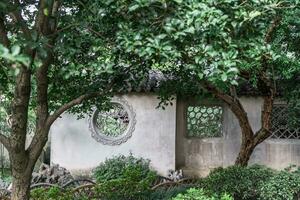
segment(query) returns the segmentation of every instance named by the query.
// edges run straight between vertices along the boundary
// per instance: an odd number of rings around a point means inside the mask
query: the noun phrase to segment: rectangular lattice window
[[[221,137],[222,135],[222,118],[223,110],[221,106],[213,105],[201,105],[199,106],[188,106],[187,111],[187,136],[190,137],[210,138],[213,137]]]
[[[288,120],[290,119],[287,105],[283,104],[275,104],[273,107],[273,109],[271,119],[271,128],[272,134],[271,138],[280,139],[300,139],[300,127],[293,127],[290,125]]]

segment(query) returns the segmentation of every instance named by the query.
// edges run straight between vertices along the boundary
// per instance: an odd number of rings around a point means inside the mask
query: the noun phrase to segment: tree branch
[[[30,158],[34,161],[40,154],[41,149],[43,148],[46,143],[48,139],[48,134],[51,126],[57,118],[61,116],[64,112],[73,107],[82,103],[83,101],[91,99],[96,97],[102,94],[101,92],[94,92],[96,93],[91,93],[82,95],[65,104],[55,111],[52,115],[48,116],[48,117],[41,132],[36,132],[36,133],[33,138],[31,143],[27,150],[30,154]]]
[[[65,104],[58,109],[51,115],[48,118],[46,125],[48,127],[50,127],[57,118],[66,111],[71,108],[82,103],[83,101],[91,99],[96,97],[102,94],[103,93],[89,93],[91,94],[86,94],[82,95],[71,101]]]
[[[262,142],[266,139],[271,136],[272,132],[270,131],[271,127],[271,118],[273,106],[274,101],[275,93],[273,89],[270,89],[270,95],[264,97],[264,100],[263,109],[261,113],[261,120],[262,126],[260,130],[256,132],[254,140],[255,145],[256,145]]]
[[[14,151],[16,152],[20,152],[24,151],[25,147],[27,129],[28,117],[28,110],[30,98],[31,90],[31,71],[23,67],[20,71],[17,77],[13,101],[12,102],[12,122],[11,129],[12,129],[10,137],[11,145]]]
[[[219,90],[214,86],[207,81],[204,81],[202,85],[205,89],[213,94],[218,98],[225,102],[229,107],[233,113],[234,113],[237,118],[239,122],[239,124],[242,130],[242,137],[245,137],[246,139],[241,141],[243,141],[252,140],[253,138],[254,133],[251,127],[247,114],[238,98],[237,97],[233,97]]]
[[[265,36],[265,41],[266,43],[270,43],[272,38],[272,34],[273,34],[276,28],[280,23],[281,22],[281,18],[280,17],[276,17],[272,22],[271,25],[268,30]]]

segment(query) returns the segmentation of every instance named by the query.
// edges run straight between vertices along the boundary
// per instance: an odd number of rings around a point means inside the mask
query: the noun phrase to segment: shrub
[[[203,189],[198,189],[192,188],[188,190],[187,191],[185,194],[180,194],[178,195],[174,198],[171,200],[233,200],[233,199],[230,195],[226,194],[224,194],[218,197],[218,195],[215,195],[211,196],[207,195]]]
[[[188,186],[184,185],[182,186],[178,186],[171,188],[167,189],[161,188],[159,188],[152,192],[151,193],[149,196],[149,199],[146,200],[169,200],[181,193],[185,193],[189,188]]]
[[[293,200],[295,195],[300,191],[300,177],[298,173],[292,173],[285,171],[281,171],[275,175],[270,178],[267,182],[261,184],[260,189],[260,199],[263,200]]]
[[[126,170],[131,167],[138,167],[141,173],[141,177],[146,177],[149,172],[151,171],[149,167],[150,162],[151,161],[140,158],[136,158],[131,154],[128,156],[120,155],[106,160],[104,163],[102,163],[95,169],[93,174],[96,179],[97,182],[99,183],[111,180],[120,178],[124,175]]]
[[[134,200],[145,199],[150,193],[150,189],[152,184],[156,178],[156,173],[149,168],[149,161],[141,158],[135,158],[131,155],[127,157],[123,156],[118,156],[107,160],[102,164],[96,168],[94,174],[96,178],[98,185],[95,189],[95,192],[98,197],[102,199],[113,200]]]
[[[72,195],[70,192],[66,191],[63,192],[59,187],[52,187],[50,188],[41,188],[35,189],[31,191],[31,198],[29,199],[36,200],[73,200]]]
[[[211,172],[208,177],[201,180],[200,183],[200,187],[201,187],[208,191],[212,194],[217,194],[219,195],[226,192],[232,195],[234,199],[243,200],[254,200],[258,199],[259,195],[258,189],[261,184],[269,179],[274,173],[271,169],[262,166],[256,165],[247,167],[233,166],[225,168],[219,168]]]
[[[132,167],[128,167],[122,176],[116,179],[109,180],[98,184],[95,191],[98,197],[102,199],[111,200],[134,200],[145,199],[149,195],[151,186],[156,177],[155,173],[149,171],[145,177],[145,175],[140,167],[136,166],[135,167],[131,166]]]

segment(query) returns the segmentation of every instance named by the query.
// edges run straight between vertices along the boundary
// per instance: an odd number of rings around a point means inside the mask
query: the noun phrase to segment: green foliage
[[[190,187],[186,186],[182,185],[184,186],[178,186],[167,189],[161,188],[159,188],[155,190],[150,193],[148,199],[146,200],[169,200],[181,193],[187,192],[185,191],[189,189],[189,188]]]
[[[265,200],[293,200],[296,194],[300,192],[300,178],[299,174],[295,173],[291,173],[286,171],[282,171],[273,176],[267,181],[261,184],[259,188],[260,198],[258,199]]]
[[[96,191],[97,196],[101,198],[101,199],[110,200],[117,200],[121,199],[132,200],[141,200],[147,198],[147,197],[150,193],[150,188],[152,184],[155,179],[156,178],[155,173],[148,173],[146,177],[143,177],[142,173],[140,169],[128,168],[128,169],[123,176],[117,179],[110,180],[99,184],[95,191]]]
[[[102,199],[106,199],[111,200],[116,199],[124,199],[128,200],[143,199],[150,194],[150,188],[152,184],[156,178],[156,173],[150,170],[149,165],[149,161],[141,158],[136,158],[132,155],[126,156],[121,155],[110,159],[108,159],[97,167],[94,173],[94,175],[98,183],[99,183],[95,190],[96,194]]]
[[[256,165],[246,167],[234,166],[224,168],[220,168],[213,171],[209,174],[209,176],[200,180],[199,187],[203,188],[210,194],[215,194],[220,195],[226,192],[232,195],[234,199],[241,200],[254,200],[258,199],[265,200],[293,200],[294,196],[300,191],[300,175],[298,169],[299,168],[295,169],[292,167],[287,168],[287,170],[278,172],[262,166]]]
[[[112,158],[106,159],[105,162],[101,163],[94,171],[94,176],[99,183],[115,179],[122,177],[128,173],[129,169],[133,169],[137,170],[142,178],[145,178],[151,171],[149,167],[150,161],[142,158],[136,158],[131,154],[128,156],[120,155]]]
[[[230,87],[245,83],[249,84],[264,94],[268,93],[264,83],[266,77],[268,82],[285,91],[286,86],[282,80],[288,80],[291,85],[300,83],[298,78],[300,70],[300,53],[299,49],[300,41],[300,24],[298,19],[300,15],[299,0],[290,1],[280,0],[256,1],[224,0],[215,1],[209,0],[200,1],[196,0],[175,0],[165,1],[157,0],[153,1],[135,0],[133,1],[113,1],[96,4],[102,8],[103,19],[108,17],[119,26],[116,30],[116,50],[123,59],[131,57],[143,60],[143,66],[149,66],[155,69],[159,69],[177,78],[172,84],[168,84],[169,89],[163,88],[160,94],[163,101],[168,101],[174,93],[183,93],[182,89],[189,93],[195,94],[202,93],[196,91],[205,89],[205,83],[209,83],[221,91],[231,95]],[[293,100],[296,96],[299,106],[299,90],[295,87],[284,95],[289,96],[288,101],[294,104]]]
[[[3,59],[5,59],[10,62],[15,63],[16,66],[19,63],[24,65],[27,66],[29,65],[30,60],[28,56],[21,54],[21,47],[17,45],[11,47],[11,49],[9,49],[5,47],[1,44],[0,45],[0,60]],[[17,74],[17,71],[16,72]]]
[[[102,109],[107,108],[107,103],[112,95],[113,91],[126,91],[138,85],[139,81],[145,77],[144,73],[147,69],[137,69],[138,65],[141,61],[134,58],[120,60],[115,48],[116,35],[114,34],[118,28],[117,18],[111,21],[109,21],[101,15],[102,6],[103,2],[95,1],[87,1],[83,5],[81,1],[62,1],[58,9],[58,13],[50,12],[53,1],[49,1],[40,12],[52,19],[42,26],[48,30],[47,34],[39,29],[37,24],[39,1],[27,1],[18,6],[11,2],[7,1],[0,4],[1,8],[0,14],[7,33],[8,47],[4,47],[4,43],[0,45],[0,93],[11,101],[16,82],[16,75],[19,73],[21,65],[26,66],[31,70],[32,78],[31,86],[30,110],[35,110],[37,91],[37,77],[33,75],[46,61],[48,57],[51,57],[47,73],[48,81],[47,101],[50,112],[55,111],[63,105],[84,94],[105,91],[103,94],[92,100],[82,102],[82,104],[74,107],[69,111],[81,114],[91,111],[91,107],[95,105]],[[22,13],[23,21],[14,23],[8,22],[10,12]],[[24,30],[28,30],[28,34],[24,34]],[[0,41],[4,41],[2,34]],[[111,5],[112,10],[115,5]],[[34,54],[28,53],[34,51]]]
[[[253,200],[258,199],[259,195],[259,191],[258,190],[261,184],[268,180],[274,173],[271,169],[256,165],[252,166],[246,167],[233,166],[226,168],[219,168],[211,172],[207,178],[200,180],[200,187],[202,187],[206,190],[213,194],[221,194],[226,192],[232,195],[236,199],[241,200],[245,199],[246,200]]]
[[[187,191],[185,194],[181,194],[177,195],[174,199],[173,197],[172,200],[233,200],[233,199],[230,195],[226,194],[224,194],[218,197],[217,195],[212,195],[214,196],[208,195],[207,195],[205,191],[202,189],[198,189],[192,188],[188,190]]]
[[[63,192],[60,188],[56,187],[52,187],[48,189],[42,188],[35,189],[31,191],[31,198],[29,199],[36,200],[72,200],[72,194],[69,192],[65,191]]]

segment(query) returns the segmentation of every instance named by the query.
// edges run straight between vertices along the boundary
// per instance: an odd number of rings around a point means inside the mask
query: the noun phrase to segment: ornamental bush
[[[128,170],[129,168],[133,168],[138,169],[140,174],[139,174],[141,179],[147,177],[148,173],[152,172],[149,167],[150,161],[142,158],[136,158],[131,154],[128,156],[121,155],[108,159],[107,159],[102,163],[94,170],[93,175],[98,183],[102,183],[106,181],[117,179],[124,176]]]
[[[95,192],[99,198],[106,200],[118,200],[122,199],[131,200],[147,199],[147,198],[150,193],[150,189],[153,183],[157,176],[155,172],[150,169],[149,165],[151,161],[140,158],[136,158],[132,155],[126,156],[121,155],[110,159],[108,159],[97,167],[94,172],[94,175],[98,184],[96,188],[95,187]]]
[[[225,193],[225,194],[219,196],[217,195],[207,195],[205,191],[202,189],[198,189],[192,188],[188,190],[187,191],[185,194],[180,194],[178,195],[174,198],[171,200],[233,200],[233,198],[229,195]]]
[[[220,195],[226,192],[232,195],[234,199],[241,200],[254,200],[258,199],[260,195],[259,192],[259,188],[262,183],[268,181],[269,178],[273,176],[275,172],[268,168],[262,166],[256,165],[246,167],[236,166],[232,166],[225,168],[218,168],[211,172],[208,177],[204,178],[205,179],[200,180],[200,186],[212,194],[216,194]]]
[[[295,195],[300,192],[300,177],[298,173],[293,173],[285,171],[281,171],[273,176],[267,181],[261,184],[259,188],[260,198],[258,199],[263,200],[291,200],[295,199]]]
[[[70,191],[63,191],[58,187],[52,187],[50,188],[38,188],[31,191],[30,196],[31,196],[30,199],[33,200],[73,200],[73,199],[72,195]],[[81,199],[79,200],[83,200],[85,199]]]
[[[158,188],[154,191],[152,191],[147,200],[169,200],[181,193],[185,193],[190,187],[191,186],[184,185],[180,185],[170,188],[167,189],[163,188]]]
[[[149,170],[146,174],[144,170],[141,166],[137,165],[135,166],[129,166],[125,169],[123,174],[118,178],[109,180],[99,183],[95,189],[95,193],[97,194],[97,197],[103,200],[122,200],[120,199],[129,200],[140,200],[147,199],[151,191],[150,188],[156,177],[155,173]]]

